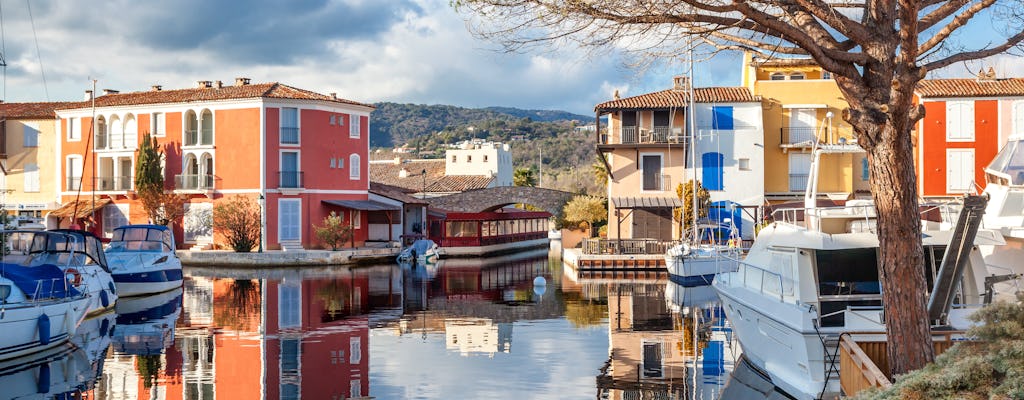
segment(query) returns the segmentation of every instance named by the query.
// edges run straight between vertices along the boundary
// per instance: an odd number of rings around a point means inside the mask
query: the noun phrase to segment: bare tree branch
[[[945,58],[925,64],[923,68],[928,71],[932,71],[959,62],[979,59],[991,56],[1005,52],[1021,44],[1024,39],[1024,31],[1023,31],[1011,37],[1001,44],[997,46],[974,51],[963,52],[955,54]]]
[[[924,43],[920,45],[921,52],[926,52],[940,43],[944,41],[958,29],[967,24],[975,15],[991,6],[997,0],[982,0],[956,16],[950,23],[945,26]],[[961,7],[956,7],[950,6],[951,10],[941,8],[935,11],[943,10],[945,15],[932,15],[926,16],[928,26],[925,26],[926,20],[922,18],[922,23],[919,27],[919,32],[927,29],[947,17]],[[956,2],[962,2],[966,3],[966,0],[956,0]],[[955,4],[953,2],[946,4]]]

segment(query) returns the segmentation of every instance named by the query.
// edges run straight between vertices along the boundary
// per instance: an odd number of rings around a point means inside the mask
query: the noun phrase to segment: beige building
[[[58,134],[82,137],[82,127],[76,125],[70,132],[60,132],[54,109],[71,107],[76,103],[62,102],[48,102],[46,103],[0,103],[0,146],[0,188],[3,194],[2,201],[4,209],[9,215],[18,217],[18,224],[22,226],[33,223],[42,223],[44,217],[48,212],[60,207],[59,194],[61,173],[58,162],[59,146]]]

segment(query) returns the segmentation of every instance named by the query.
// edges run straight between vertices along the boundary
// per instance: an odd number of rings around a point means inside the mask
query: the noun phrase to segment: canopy
[[[664,208],[676,208],[683,207],[682,200],[676,197],[613,197],[612,202],[616,209],[641,209]]]
[[[402,210],[400,206],[388,204],[371,200],[323,200],[322,203],[363,211],[397,211]]]
[[[49,213],[48,216],[51,216],[61,218],[71,217],[73,219],[78,219],[85,218],[93,214],[94,211],[103,207],[112,201],[108,198],[91,200],[91,199],[68,202],[61,207]]]

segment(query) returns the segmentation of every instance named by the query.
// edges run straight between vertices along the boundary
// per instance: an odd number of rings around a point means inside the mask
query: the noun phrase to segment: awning
[[[48,216],[51,216],[60,218],[73,217],[73,219],[78,219],[85,218],[91,215],[94,211],[103,207],[112,201],[108,198],[103,198],[94,200],[90,199],[86,200],[73,201],[65,204],[56,210],[49,213]]]
[[[402,210],[400,206],[383,203],[371,200],[323,200],[322,203],[363,211],[395,211]]]
[[[670,208],[676,208],[683,207],[682,200],[676,197],[612,197],[612,203],[616,209],[647,209]]]

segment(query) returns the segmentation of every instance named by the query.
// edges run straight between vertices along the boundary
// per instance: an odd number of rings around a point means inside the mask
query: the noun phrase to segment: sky
[[[0,97],[9,102],[81,100],[96,78],[98,90],[143,91],[160,84],[165,89],[189,88],[204,80],[233,83],[235,77],[248,77],[254,82],[277,82],[361,102],[448,104],[469,107],[506,106],[530,109],[556,109],[592,116],[593,105],[611,99],[615,89],[625,96],[670,88],[672,75],[684,74],[681,64],[638,72],[627,67],[622,57],[612,50],[593,57],[571,48],[515,54],[502,53],[496,44],[475,39],[466,28],[465,15],[459,15],[446,0],[250,0],[243,2],[196,0],[145,2],[127,0],[93,1],[0,0],[3,40],[0,49],[8,65]],[[717,56],[696,70],[693,81],[699,86],[739,85],[739,54]],[[1024,75],[1024,63],[1015,57],[1003,57],[991,64],[1018,76]],[[955,66],[953,74],[965,73],[971,67]]]

